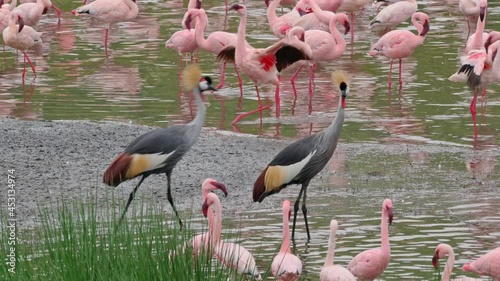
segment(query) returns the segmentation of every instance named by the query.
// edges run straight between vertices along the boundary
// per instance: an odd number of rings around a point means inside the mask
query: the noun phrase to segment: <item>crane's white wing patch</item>
[[[275,167],[280,167],[282,171],[283,183],[287,183],[291,181],[292,179],[298,175],[303,168],[315,154],[317,150],[315,150],[312,152],[306,157],[301,161],[287,166],[277,166]]]

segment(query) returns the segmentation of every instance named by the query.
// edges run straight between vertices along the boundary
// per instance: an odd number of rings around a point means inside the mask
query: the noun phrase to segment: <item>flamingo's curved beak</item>
[[[348,34],[350,30],[350,25],[349,21],[346,20],[343,25],[345,29],[344,35]]]
[[[195,8],[197,9],[201,9],[201,4],[203,3],[199,0],[197,0],[195,4]]]
[[[269,5],[269,0],[266,0],[264,1],[267,8]]]
[[[208,212],[208,205],[206,200],[205,200],[202,206],[202,212],[205,218],[206,216],[207,218]]]
[[[424,20],[426,21],[423,24],[423,28],[421,33],[420,36],[425,36],[428,32],[430,29],[428,20]]]
[[[243,8],[243,6],[239,4],[234,4],[230,6],[229,10],[234,10],[236,11]]]
[[[389,225],[392,225],[393,217],[393,211],[392,207],[388,207],[387,210],[388,219]]]
[[[24,25],[24,21],[23,19],[19,14],[18,17],[18,22],[19,26],[18,30],[19,34],[23,29],[25,24]]]
[[[492,54],[492,61],[494,61],[497,54],[498,49],[496,49]]]
[[[483,21],[484,21],[484,20],[486,13],[486,7],[480,7],[480,14],[479,12],[480,16],[480,20]]]
[[[190,13],[186,18],[183,24],[184,25],[186,29],[190,30],[191,28],[191,24],[192,18]]]
[[[437,270],[438,266],[439,252],[439,250],[436,250],[436,251],[432,259],[432,263],[435,269],[436,268]]]
[[[211,184],[222,191],[224,194],[226,198],[228,194],[228,192],[224,183],[216,181],[212,181]]]

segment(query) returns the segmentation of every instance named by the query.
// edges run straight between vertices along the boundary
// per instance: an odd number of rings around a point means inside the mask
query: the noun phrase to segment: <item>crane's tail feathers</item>
[[[332,82],[337,86],[338,86],[343,82],[347,84],[348,86],[350,83],[351,78],[350,75],[348,73],[342,70],[335,70],[332,74]]]
[[[183,87],[185,91],[191,91],[197,87],[198,87],[201,77],[202,73],[201,72],[200,66],[198,64],[194,63],[195,64],[188,65],[183,72]]]
[[[128,179],[127,174],[130,166],[131,166],[133,158],[131,155],[125,153],[121,153],[111,164],[104,173],[103,180],[104,183],[111,186],[118,186],[122,182]]]
[[[264,171],[259,176],[254,184],[253,195],[253,201],[255,202],[259,201],[260,202],[265,198],[262,198],[262,200],[260,200],[262,195],[265,193],[265,178],[268,167],[266,167]]]

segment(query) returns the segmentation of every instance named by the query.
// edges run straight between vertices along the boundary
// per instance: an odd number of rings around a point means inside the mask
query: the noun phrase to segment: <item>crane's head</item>
[[[185,91],[191,91],[197,88],[201,92],[208,90],[217,91],[212,85],[212,80],[210,77],[201,75],[201,70],[198,64],[192,64],[187,66],[183,72],[183,87]]]
[[[336,85],[339,89],[339,90],[342,100],[342,108],[345,108],[345,99],[347,96],[349,92],[349,86],[351,78],[347,72],[341,70],[337,70],[332,73],[332,80],[335,86]]]

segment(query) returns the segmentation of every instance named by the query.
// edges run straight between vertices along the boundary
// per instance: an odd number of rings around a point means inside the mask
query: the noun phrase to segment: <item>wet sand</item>
[[[17,218],[20,226],[29,226],[36,222],[37,204],[44,204],[61,199],[82,198],[110,188],[102,183],[102,174],[115,157],[136,137],[155,128],[114,122],[58,121],[25,121],[13,119],[0,119],[0,144],[2,155],[0,162],[1,171],[5,179],[8,169],[15,169],[16,187]],[[251,208],[255,209],[281,206],[279,200],[268,200],[261,204],[253,203],[251,198],[253,183],[267,163],[283,148],[293,140],[282,140],[268,139],[247,135],[241,135],[204,128],[200,137],[195,144],[174,169],[172,179],[173,197],[179,211],[189,210],[200,203],[200,184],[205,178],[210,177],[226,183],[230,194],[224,201],[225,209],[236,211]],[[346,158],[354,158],[364,154],[371,155],[375,153],[387,154],[412,155],[440,153],[453,153],[464,158],[474,158],[477,153],[472,148],[448,145],[416,144],[345,143],[341,140],[333,157],[338,156],[338,151],[342,151]],[[153,175],[146,179],[137,193],[135,202],[145,198],[157,198],[167,212],[171,212],[166,196],[166,175]],[[479,180],[470,174],[459,171],[453,171],[448,180],[456,181],[457,185],[464,186],[482,184],[484,188],[494,188],[498,183],[498,177],[492,177]],[[327,168],[311,181],[310,187],[318,184],[322,181],[318,179],[333,173],[344,178],[374,176],[369,174],[352,174],[352,169],[333,171]],[[116,190],[117,202],[124,205],[138,178],[121,184]],[[500,149],[491,149],[484,151],[494,158],[500,157]],[[3,187],[0,197],[1,205],[5,208],[7,193]],[[288,188],[283,192],[289,192],[292,199],[297,195],[298,188]]]

